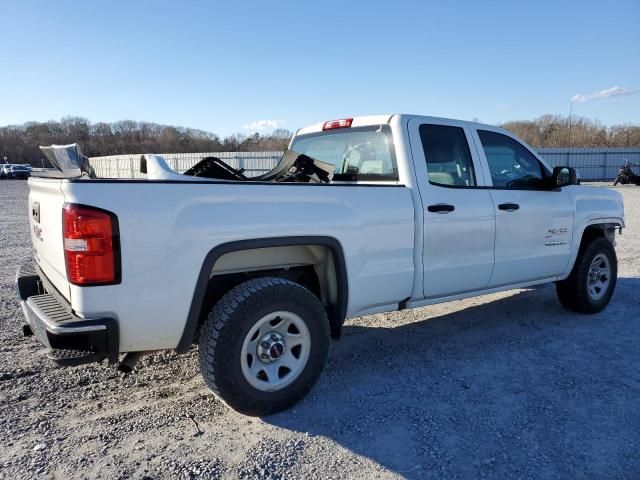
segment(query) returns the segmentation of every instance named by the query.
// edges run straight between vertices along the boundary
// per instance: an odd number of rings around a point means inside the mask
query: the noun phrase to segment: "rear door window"
[[[451,187],[475,187],[477,183],[471,155],[464,129],[460,127],[443,125],[425,124],[419,126],[419,132],[425,155],[429,182],[435,185]]]

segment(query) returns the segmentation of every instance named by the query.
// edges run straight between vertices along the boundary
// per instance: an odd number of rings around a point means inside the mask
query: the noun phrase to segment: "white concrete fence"
[[[541,148],[537,150],[541,155],[555,166],[570,166],[576,168],[582,180],[612,180],[616,175],[618,170],[627,158],[632,164],[640,164],[640,148]],[[172,168],[181,174],[206,156],[214,156],[220,158],[232,167],[237,169],[244,168],[247,176],[253,176],[265,173],[275,167],[283,152],[274,151],[270,152],[225,152],[162,154]],[[140,173],[140,155],[114,155],[116,156],[94,157],[89,159],[99,178],[142,178],[146,176]]]
[[[208,153],[179,153],[161,154],[167,161],[170,167],[179,173],[183,173],[205,157],[212,156],[217,157],[236,169],[244,169],[247,176],[254,176],[265,173],[274,168],[283,152],[210,152]],[[89,161],[99,178],[145,178],[145,174],[140,173],[140,163],[141,155],[119,155],[99,157],[91,157]]]

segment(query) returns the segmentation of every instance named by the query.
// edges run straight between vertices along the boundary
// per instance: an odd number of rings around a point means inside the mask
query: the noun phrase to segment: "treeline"
[[[554,115],[545,115],[537,119],[529,121],[510,121],[501,125],[521,138],[532,147],[640,147],[640,125],[616,125],[608,127],[603,125],[596,121],[581,117],[566,117]]]
[[[28,163],[41,167],[43,157],[38,149],[39,145],[79,143],[84,154],[92,156],[145,153],[177,153],[231,151],[279,151],[285,149],[292,135],[288,130],[278,129],[267,135],[254,134],[249,136],[237,134],[222,138],[215,134],[201,130],[125,120],[113,123],[92,123],[86,119],[78,117],[66,117],[59,121],[40,122],[29,122],[22,125],[0,127],[0,164],[6,156],[9,163]],[[535,147],[640,147],[640,125],[619,125],[607,127],[596,121],[580,117],[571,118],[553,115],[546,115],[532,121],[512,121],[501,125]]]
[[[7,163],[30,163],[35,166],[42,166],[43,156],[38,148],[39,145],[78,143],[84,154],[91,157],[108,155],[146,153],[180,153],[230,151],[279,151],[285,149],[292,135],[288,130],[278,129],[267,135],[254,134],[250,135],[235,134],[221,139],[218,135],[201,130],[125,120],[113,123],[92,123],[86,119],[78,117],[66,117],[59,121],[39,122],[29,122],[22,125],[0,127],[0,163],[4,162],[3,157],[7,157]]]

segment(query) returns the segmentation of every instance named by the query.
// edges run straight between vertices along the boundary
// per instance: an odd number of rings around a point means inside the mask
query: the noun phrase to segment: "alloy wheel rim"
[[[297,314],[287,311],[277,311],[268,314],[259,319],[250,330],[246,336],[242,346],[241,355],[241,368],[246,381],[253,387],[259,390],[271,392],[281,390],[289,385],[299,377],[307,363],[311,346],[309,330],[303,319]]]

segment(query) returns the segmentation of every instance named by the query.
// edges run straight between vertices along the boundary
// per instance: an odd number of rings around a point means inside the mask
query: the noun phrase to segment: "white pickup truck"
[[[107,360],[131,367],[140,353],[164,349],[186,352],[197,343],[201,372],[207,385],[232,408],[255,416],[286,409],[307,394],[319,377],[327,359],[331,337],[338,340],[345,318],[405,309],[554,281],[561,304],[582,314],[600,312],[609,302],[616,284],[615,231],[624,227],[622,197],[613,190],[579,185],[574,169],[552,166],[510,132],[490,125],[413,115],[395,114],[329,121],[298,130],[275,170],[252,179],[211,156],[181,175],[171,170],[160,156],[143,155],[140,164],[146,179],[99,179],[75,146],[42,148],[61,171],[56,177],[30,177],[29,212],[35,262],[18,271],[16,283],[27,321],[25,334],[35,333],[57,363],[67,365]]]

